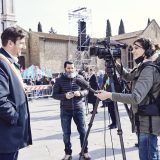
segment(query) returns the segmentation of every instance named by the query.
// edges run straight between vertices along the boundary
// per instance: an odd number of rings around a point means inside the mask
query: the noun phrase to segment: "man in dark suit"
[[[19,30],[13,27],[8,27],[10,28],[5,29],[1,36],[2,44],[2,48],[0,48],[0,160],[17,160],[18,156],[18,150],[31,144],[32,144],[31,132],[30,123],[30,118],[29,113],[28,104],[25,92],[22,78],[20,74],[20,68],[18,64],[18,59],[17,57],[21,55],[21,50],[25,48],[25,37],[21,30]]]
[[[95,74],[94,75],[94,70],[91,68],[89,71],[90,76],[88,82],[89,80],[89,85],[90,85],[92,89],[97,90],[99,89],[97,78]],[[97,97],[95,96],[93,92],[89,91],[88,96],[88,103],[92,104],[93,105],[93,109],[90,113],[92,114],[95,107]]]

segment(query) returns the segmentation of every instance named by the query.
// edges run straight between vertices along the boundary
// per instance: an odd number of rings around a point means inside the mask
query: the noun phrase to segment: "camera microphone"
[[[98,94],[98,92],[91,88],[91,87],[87,81],[81,78],[77,77],[75,80],[76,84],[81,87],[81,88],[86,89],[96,94]]]

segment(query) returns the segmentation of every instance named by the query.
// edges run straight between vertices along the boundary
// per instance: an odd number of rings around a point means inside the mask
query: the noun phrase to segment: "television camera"
[[[113,58],[115,59],[120,58],[121,58],[121,49],[126,49],[127,45],[127,44],[122,43],[108,39],[106,39],[102,41],[97,41],[96,46],[94,46],[90,47],[90,51],[89,52],[90,56],[98,56],[99,59],[102,59],[109,60]]]

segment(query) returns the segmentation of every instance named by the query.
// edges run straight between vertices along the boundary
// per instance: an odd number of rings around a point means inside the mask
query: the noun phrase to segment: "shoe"
[[[103,106],[100,106],[100,108],[104,108],[106,106],[101,105]]]
[[[83,158],[85,160],[91,160],[91,155],[90,157],[89,153],[84,153]]]
[[[110,129],[114,129],[117,128],[117,125],[115,124],[112,124],[108,125],[109,130]]]
[[[93,111],[91,111],[90,114],[93,114]],[[98,113],[96,110],[96,115]]]
[[[137,143],[135,143],[135,147],[139,147],[139,144]]]
[[[63,160],[72,160],[72,156],[67,154],[64,156],[65,157],[61,159]]]

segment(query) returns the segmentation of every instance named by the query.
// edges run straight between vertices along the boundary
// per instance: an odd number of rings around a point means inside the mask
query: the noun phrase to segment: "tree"
[[[109,19],[107,20],[106,31],[106,37],[108,37],[112,36],[111,26],[110,23]]]
[[[120,34],[124,34],[125,32],[123,21],[122,19],[121,19],[118,32],[119,36]]]
[[[57,32],[52,28],[54,27],[51,27],[49,33],[52,34],[56,34]]]
[[[38,32],[42,32],[42,26],[40,22],[38,24]]]
[[[150,18],[148,18],[147,27],[149,25],[151,21],[150,22]]]

